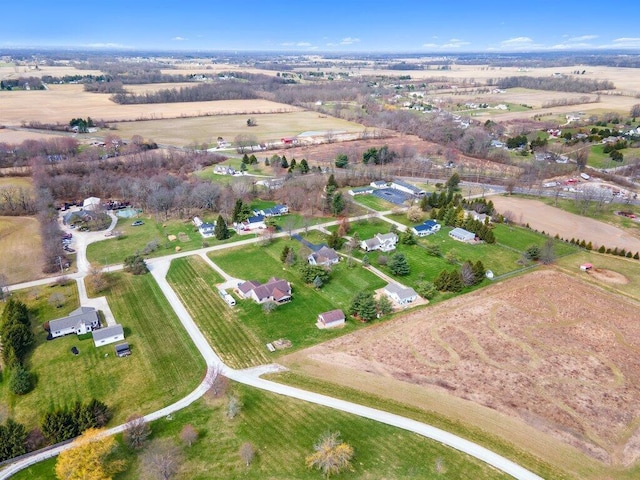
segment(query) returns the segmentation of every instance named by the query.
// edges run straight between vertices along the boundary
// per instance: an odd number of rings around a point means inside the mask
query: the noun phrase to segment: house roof
[[[90,307],[81,307],[71,312],[68,316],[53,320],[49,322],[50,331],[55,331],[64,330],[70,328],[76,328],[80,323],[90,324],[99,322],[96,308]]]
[[[197,227],[201,230],[211,229],[215,228],[215,223],[204,222],[206,223],[201,223],[199,227]]]
[[[373,248],[379,245],[381,243],[376,236],[373,238],[362,241],[368,248]]]
[[[417,194],[425,191],[413,185],[408,183],[401,180],[394,180],[392,183],[396,185],[401,186]]]
[[[256,223],[263,222],[265,218],[263,215],[258,215],[254,216],[247,218],[246,222],[250,224],[252,223]]]
[[[115,347],[115,351],[118,353],[126,351],[130,349],[129,344],[125,342],[124,343],[118,344]]]
[[[391,232],[384,234],[379,234],[381,233],[376,234],[376,238],[382,243],[390,241],[397,242],[398,238],[396,234],[392,232]]]
[[[419,224],[421,225],[414,226],[413,229],[417,232],[425,231],[429,231],[434,227],[432,226],[428,226],[425,224]]]
[[[458,227],[452,230],[448,235],[453,236],[457,238],[469,239],[473,239],[475,238],[475,234],[474,233]]]
[[[401,300],[417,296],[417,292],[413,288],[409,287],[404,287],[394,283],[390,283],[385,287],[385,291],[390,294],[394,294]]]
[[[432,228],[438,225],[438,223],[434,220],[433,220],[429,219],[431,220],[427,220],[422,224],[430,228]]]
[[[322,246],[318,251],[312,253],[311,255],[315,258],[317,262],[326,261],[332,261],[340,258],[335,250],[326,246]]]
[[[319,320],[325,324],[334,322],[336,321],[345,320],[345,314],[339,309],[324,312],[318,315]]]
[[[250,292],[261,285],[258,281],[252,280],[248,280],[250,281],[246,281],[239,285],[239,290],[244,294],[246,294]]]
[[[291,288],[289,282],[283,279],[273,277],[263,285],[256,281],[249,281],[245,282],[238,287],[243,294],[247,294],[253,291],[256,297],[260,300],[267,298],[272,297],[277,301],[287,298],[291,296]]]
[[[119,335],[124,335],[123,327],[119,324],[115,324],[117,325],[110,326],[96,330],[92,331],[93,340],[97,342],[98,341],[103,340],[107,338],[112,337]]]

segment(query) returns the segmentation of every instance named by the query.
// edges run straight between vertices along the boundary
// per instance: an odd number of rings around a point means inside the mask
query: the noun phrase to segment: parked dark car
[[[139,226],[144,225],[144,222],[141,220],[137,220],[135,221],[130,225],[135,226]]]

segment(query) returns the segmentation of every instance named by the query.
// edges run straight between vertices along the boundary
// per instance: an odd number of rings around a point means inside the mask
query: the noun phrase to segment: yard
[[[242,239],[232,231],[229,239],[220,241],[213,237],[204,239],[190,219],[170,219],[164,222],[156,220],[152,217],[139,217],[145,222],[141,226],[132,226],[133,219],[120,219],[115,229],[122,232],[122,236],[107,238],[103,241],[92,243],[87,247],[87,257],[90,262],[102,265],[119,264],[123,262],[124,258],[137,252],[144,252],[145,248],[152,243],[156,245],[156,249],[149,253],[147,257],[156,257],[175,253],[179,247],[182,252],[202,248],[205,244],[210,245],[233,242]],[[200,217],[204,220],[214,221],[217,217],[211,213],[211,217]],[[175,240],[169,240],[170,235],[176,236]]]
[[[386,201],[381,198],[376,196],[372,194],[360,194],[353,197],[354,202],[374,210],[379,211],[383,211],[390,210],[397,207],[396,205]]]
[[[195,426],[200,436],[191,447],[182,447],[184,459],[178,478],[217,479],[287,479],[316,480],[322,478],[320,473],[305,466],[305,457],[310,454],[318,437],[328,431],[339,431],[342,439],[353,447],[355,452],[351,470],[340,474],[338,478],[349,480],[379,478],[407,479],[460,478],[472,478],[480,480],[507,480],[508,476],[501,474],[479,461],[423,437],[376,422],[327,408],[234,384],[232,389],[244,405],[236,418],[230,421],[225,414],[226,399],[218,400],[203,399],[183,410],[172,414],[171,419],[161,419],[151,424],[153,438],[173,438],[177,443],[181,429],[188,424]],[[28,468],[13,477],[17,480],[54,480],[55,458]],[[135,453],[127,448],[120,448],[117,455],[126,461],[126,471],[115,476],[115,480],[131,480],[141,478]],[[251,442],[257,451],[255,457],[249,468],[243,463],[238,452],[244,442]]]
[[[114,413],[113,424],[122,422],[133,413],[146,413],[167,405],[190,392],[202,379],[205,369],[204,362],[154,281],[151,275],[137,276],[114,272],[110,276],[112,285],[106,295],[116,320],[124,326],[126,341],[131,345],[132,355],[126,358],[115,357],[113,345],[96,348],[90,335],[86,338],[70,335],[47,342],[42,323],[66,314],[78,306],[77,294],[74,281],[64,291],[57,287],[42,287],[36,292],[33,288],[20,293],[34,313],[33,328],[37,332],[36,345],[27,361],[30,369],[39,381],[33,391],[22,397],[9,396],[6,381],[1,385],[3,413],[30,427],[35,426],[44,412],[50,408],[68,404],[78,399],[86,400],[94,397],[106,403]],[[58,309],[48,305],[49,292],[62,293],[67,297],[64,306]],[[80,352],[78,356],[71,355],[71,346],[76,346]]]
[[[291,281],[293,298],[291,302],[277,307],[273,312],[266,314],[261,306],[249,300],[240,300],[236,306],[238,318],[253,331],[262,344],[282,338],[290,340],[294,349],[315,344],[353,330],[361,326],[352,320],[347,322],[345,328],[330,330],[318,330],[315,324],[317,315],[322,312],[339,308],[348,314],[348,308],[355,293],[364,290],[372,291],[382,287],[387,283],[360,267],[348,268],[344,261],[333,267],[330,280],[320,289],[316,289],[311,285],[305,285],[296,266],[286,267],[278,260],[284,245],[292,246],[298,253],[298,262],[306,262],[306,254],[301,253],[301,244],[291,240],[277,240],[267,247],[251,246],[230,250],[209,252],[209,257],[227,272],[245,280],[257,280],[265,283],[273,275]]]
[[[269,363],[269,359],[266,354],[267,350],[250,328],[238,320],[237,307],[233,308],[226,304],[219,294],[215,284],[224,282],[222,278],[208,265],[199,257],[194,256],[173,260],[167,278],[172,287],[176,292],[200,329],[204,334],[210,344],[225,363],[233,368],[244,368]]]

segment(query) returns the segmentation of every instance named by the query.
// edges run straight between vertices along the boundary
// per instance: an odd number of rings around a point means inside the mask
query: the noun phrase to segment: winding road
[[[236,247],[240,245],[258,242],[261,238],[253,238],[231,243],[188,252],[182,252],[164,257],[149,260],[148,265],[151,273],[206,362],[207,374],[201,384],[187,396],[168,406],[145,416],[145,420],[150,421],[162,418],[189,405],[204,395],[209,388],[214,375],[220,373],[237,382],[271,392],[339,410],[410,431],[439,442],[474,457],[519,480],[543,480],[539,476],[511,461],[479,445],[450,433],[426,424],[388,412],[266,380],[260,377],[266,373],[281,371],[283,367],[272,364],[241,370],[235,370],[225,365],[210,345],[185,307],[167,281],[166,277],[172,259],[192,255],[203,255],[208,251]],[[57,455],[72,446],[69,442],[49,449],[21,457],[0,471],[0,480],[7,479],[24,468]],[[71,276],[80,284],[90,269],[86,258],[86,246],[94,241],[106,240],[102,233],[77,232],[76,248],[78,255],[78,273]],[[45,281],[28,282],[10,287],[11,290],[50,283],[56,279]],[[110,435],[122,432],[127,427],[123,424],[104,431],[104,435]],[[364,217],[376,216],[385,219],[379,212]],[[289,233],[283,232],[275,236],[283,236]],[[337,223],[331,222],[322,227]]]

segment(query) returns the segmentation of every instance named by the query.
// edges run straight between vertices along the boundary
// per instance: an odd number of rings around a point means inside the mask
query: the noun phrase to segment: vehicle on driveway
[[[144,225],[144,222],[141,220],[137,220],[135,221],[130,225],[135,226],[139,226]]]

